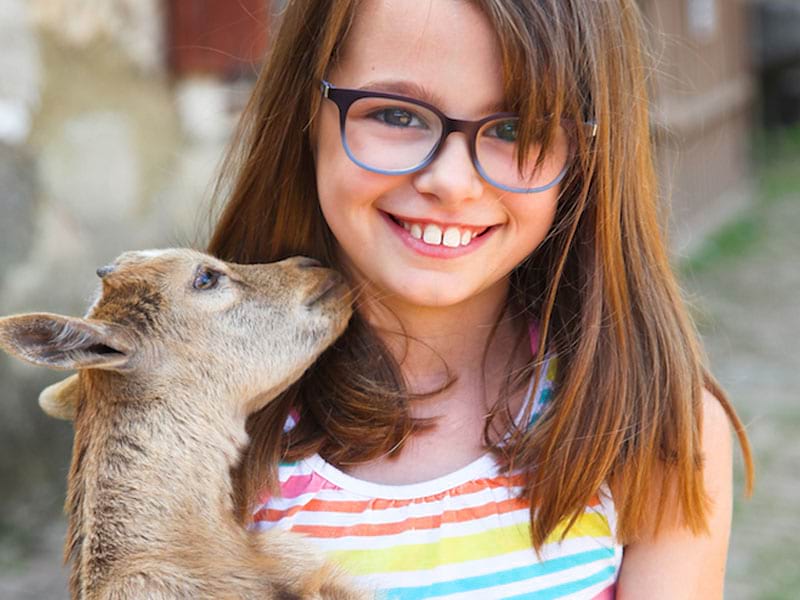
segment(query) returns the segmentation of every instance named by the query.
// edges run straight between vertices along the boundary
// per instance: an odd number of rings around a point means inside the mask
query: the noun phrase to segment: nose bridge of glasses
[[[451,118],[443,114],[439,114],[442,126],[440,137],[439,150],[445,145],[451,134],[455,133],[459,133],[463,134],[464,138],[471,155],[473,154],[475,136],[481,122],[456,119]]]
[[[443,144],[451,133],[462,133],[467,141],[468,145],[472,146],[476,133],[480,126],[481,122],[455,119],[442,115],[441,118],[443,122],[443,128],[441,136]]]
[[[475,139],[477,131],[481,125],[481,121],[470,121],[450,118],[443,114],[438,114],[442,124],[442,130],[439,141],[429,160],[425,163],[430,163],[439,157],[444,150],[452,133],[461,133],[470,161],[476,168]]]
[[[475,153],[475,134],[476,128],[473,123],[468,121],[449,120],[443,123],[443,128],[439,142],[431,157],[431,162],[441,156],[448,146],[452,147],[450,136],[454,133],[460,133],[463,141],[463,147],[470,161],[474,164],[476,160]],[[457,147],[459,143],[458,137],[452,141]]]

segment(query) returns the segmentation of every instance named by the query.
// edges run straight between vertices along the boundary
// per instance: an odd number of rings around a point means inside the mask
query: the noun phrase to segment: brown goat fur
[[[64,558],[71,566],[70,589],[72,597],[88,600],[202,598],[313,598],[350,599],[365,598],[299,536],[285,532],[258,533],[245,530],[234,518],[230,469],[236,465],[246,441],[245,419],[296,380],[343,331],[351,314],[348,290],[339,276],[309,259],[295,258],[268,265],[236,265],[187,249],[123,253],[113,265],[99,270],[103,290],[84,319],[39,313],[0,318],[0,348],[32,363],[59,369],[78,369],[78,373],[47,389],[39,399],[44,410],[56,417],[74,419],[75,435],[65,508],[69,522]]]

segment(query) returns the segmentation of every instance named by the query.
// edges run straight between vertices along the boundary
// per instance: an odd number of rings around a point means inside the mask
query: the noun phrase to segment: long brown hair
[[[496,30],[503,58],[506,99],[522,118],[522,135],[539,114],[598,123],[594,139],[581,129],[575,132],[576,157],[562,188],[554,226],[539,248],[511,273],[509,304],[539,323],[539,353],[524,375],[535,374],[547,349],[559,356],[554,400],[533,428],[512,432],[512,443],[495,451],[505,464],[526,474],[523,496],[531,503],[532,544],[538,549],[559,523],[576,519],[604,483],[617,481],[618,538],[623,542],[633,539],[646,527],[648,508],[665,506],[664,473],[673,484],[685,526],[698,533],[706,528],[707,506],[701,467],[702,391],[705,386],[718,399],[736,430],[745,460],[747,490],[752,487],[752,458],[741,421],[705,365],[703,353],[670,266],[657,216],[658,194],[652,161],[641,18],[634,0],[474,0]],[[225,164],[218,189],[230,192],[208,249],[225,260],[264,263],[300,253],[338,267],[334,241],[318,206],[309,131],[320,102],[318,86],[344,42],[359,0],[300,0],[290,2]],[[295,386],[248,421],[252,443],[237,473],[242,515],[261,489],[276,486],[276,464],[317,452],[335,464],[350,464],[397,452],[414,429],[431,425],[412,419],[398,364],[365,320],[356,315],[343,336]],[[286,433],[283,427],[291,408],[301,413],[297,427]]]

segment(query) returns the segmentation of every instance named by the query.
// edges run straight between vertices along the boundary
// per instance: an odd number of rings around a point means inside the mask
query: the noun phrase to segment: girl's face
[[[338,108],[332,101],[324,100],[312,133],[319,198],[322,212],[339,245],[341,257],[355,284],[368,283],[367,289],[385,300],[422,307],[446,307],[480,297],[498,299],[505,296],[509,273],[541,243],[553,222],[559,187],[533,194],[505,192],[482,179],[471,162],[468,139],[461,132],[449,135],[436,159],[422,170],[406,175],[381,175],[357,166],[346,154],[340,138]],[[480,10],[465,0],[367,0],[362,4],[340,57],[326,77],[334,86],[388,92],[424,100],[454,119],[476,120],[504,109],[503,68],[495,33]],[[446,243],[436,244],[439,230]],[[451,248],[457,233],[459,246]]]

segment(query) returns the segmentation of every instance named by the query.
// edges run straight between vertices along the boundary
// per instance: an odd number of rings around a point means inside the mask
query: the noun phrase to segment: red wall
[[[269,20],[269,0],[168,0],[168,48],[170,65],[174,73],[180,76],[192,74],[211,74],[227,78],[250,72],[260,63],[267,49]]]

